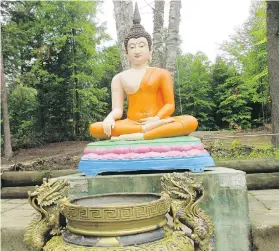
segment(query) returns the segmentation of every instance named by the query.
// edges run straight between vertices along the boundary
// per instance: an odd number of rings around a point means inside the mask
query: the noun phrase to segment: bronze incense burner
[[[25,241],[31,248],[39,249],[43,248],[44,251],[149,251],[169,251],[174,250],[178,251],[209,250],[214,250],[214,229],[211,219],[198,205],[203,196],[203,186],[185,173],[165,174],[162,178],[163,193],[159,194],[149,193],[126,193],[104,194],[71,199],[65,196],[68,185],[67,181],[59,180],[46,182],[34,192],[29,194],[29,200],[32,206],[40,213],[40,217],[32,221],[25,234]],[[189,229],[188,233],[185,228]]]

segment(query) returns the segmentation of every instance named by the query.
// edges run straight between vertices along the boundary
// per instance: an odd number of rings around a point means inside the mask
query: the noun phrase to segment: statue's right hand
[[[109,137],[111,136],[111,129],[114,128],[115,125],[115,121],[113,117],[109,115],[110,116],[108,116],[104,119],[103,124],[104,133]]]

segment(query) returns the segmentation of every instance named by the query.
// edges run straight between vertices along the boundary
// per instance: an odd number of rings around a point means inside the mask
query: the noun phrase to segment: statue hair
[[[141,18],[139,12],[137,3],[136,2],[135,7],[133,21],[133,25],[130,30],[128,34],[125,38],[124,41],[124,46],[127,54],[128,52],[128,41],[133,38],[137,39],[138,38],[142,37],[146,38],[148,43],[149,49],[149,51],[151,51],[152,45],[152,40],[151,35],[147,32],[145,31],[144,27],[140,24]]]

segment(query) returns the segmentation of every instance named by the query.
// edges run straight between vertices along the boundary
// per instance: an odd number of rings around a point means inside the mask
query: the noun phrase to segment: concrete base
[[[215,226],[216,246],[216,251],[246,251],[250,250],[250,244],[249,240],[250,234],[249,216],[247,190],[245,173],[241,171],[220,167],[211,168],[202,173],[190,173],[190,175],[195,177],[197,180],[202,182],[205,189],[205,197],[201,205],[204,210],[212,217]],[[93,195],[103,193],[130,192],[161,193],[161,188],[160,179],[163,174],[128,175],[87,177],[78,174],[69,176],[61,177],[69,180],[71,185],[70,194],[75,197]]]

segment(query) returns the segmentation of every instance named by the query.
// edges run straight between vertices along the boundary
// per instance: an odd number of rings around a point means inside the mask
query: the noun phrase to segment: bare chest
[[[145,73],[147,72],[143,71],[139,72],[135,71],[128,71],[121,73],[120,78],[122,86],[126,94],[130,95],[135,93],[139,90],[144,79]]]

